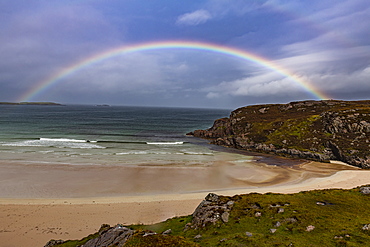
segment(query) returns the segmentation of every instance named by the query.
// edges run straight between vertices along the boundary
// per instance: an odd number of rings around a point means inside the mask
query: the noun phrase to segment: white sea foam
[[[187,155],[213,155],[213,153],[203,152],[193,152],[187,151],[182,154]]]
[[[2,144],[2,146],[19,147],[39,147],[46,146],[39,142],[41,141],[37,140],[28,140],[26,141],[16,142],[6,143]]]
[[[174,153],[166,152],[160,152],[144,151],[129,151],[131,152],[126,152],[116,153],[116,155],[170,155]]]
[[[98,148],[100,149],[105,147],[98,145],[89,143],[91,142],[84,140],[69,139],[63,138],[54,139],[52,138],[41,138],[38,140],[29,140],[17,142],[13,142],[1,144],[2,146],[21,147],[46,147],[67,148],[72,148],[91,149]]]
[[[87,143],[95,143],[98,141],[82,140],[76,139],[60,138],[40,138],[40,141],[45,141],[62,142],[70,142]]]
[[[255,162],[257,160],[249,159],[243,159],[241,160],[236,160],[232,162],[237,163],[251,162]]]
[[[185,142],[178,141],[180,142],[146,142],[146,144],[153,145],[181,145]]]

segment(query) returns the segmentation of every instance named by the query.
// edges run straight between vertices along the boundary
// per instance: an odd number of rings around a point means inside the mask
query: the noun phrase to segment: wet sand
[[[266,193],[264,192],[291,193],[307,190],[330,188],[351,188],[370,183],[370,171],[360,170],[346,165],[311,162],[305,162],[299,165],[277,166],[222,163],[209,167],[180,167],[158,166],[124,167],[114,166],[84,166],[32,164],[18,164],[14,162],[1,162],[0,167],[0,246],[43,246],[49,239],[78,239],[98,230],[101,224],[106,223],[113,225],[119,223],[126,224],[159,222],[171,217],[191,214],[202,199],[210,192],[226,195],[243,194],[253,192]]]

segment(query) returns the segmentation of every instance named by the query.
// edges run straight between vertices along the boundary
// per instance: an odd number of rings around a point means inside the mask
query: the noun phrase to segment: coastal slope
[[[268,153],[284,156],[314,160],[323,162],[331,160],[338,160],[362,168],[370,168],[370,100],[357,101],[324,100],[322,101],[307,101],[293,102],[286,104],[272,104],[247,106],[234,110],[229,117],[216,120],[211,128],[207,130],[197,130],[187,135],[209,139],[212,144],[252,151]]]
[[[370,209],[369,205],[370,187],[360,187],[348,190],[339,189],[306,191],[294,194],[276,194],[272,193],[264,194],[253,193],[249,194],[232,196],[221,196],[210,192],[194,211],[192,215],[172,218],[160,223],[149,225],[140,224],[127,226],[118,224],[113,227],[104,223],[99,231],[80,240],[51,240],[43,247],[69,247],[76,246],[91,247],[114,246],[136,247],[143,246],[291,246],[368,246],[370,235]]]

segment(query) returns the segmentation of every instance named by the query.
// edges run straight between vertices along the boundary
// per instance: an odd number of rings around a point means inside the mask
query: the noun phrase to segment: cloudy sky
[[[119,47],[163,41],[188,41],[219,45],[255,54],[283,69],[333,99],[370,99],[370,2],[366,0],[194,0],[183,1],[163,0],[62,0],[0,0],[0,101],[18,101],[43,82],[74,64]],[[51,101],[63,103],[158,106],[234,108],[250,104],[263,103],[283,103],[295,100],[318,99],[315,95],[291,78],[278,73],[267,66],[243,59],[212,51],[177,48],[134,52],[111,57],[84,67],[62,78],[27,100],[38,101]]]

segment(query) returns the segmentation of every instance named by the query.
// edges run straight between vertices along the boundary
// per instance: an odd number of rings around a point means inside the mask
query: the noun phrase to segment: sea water
[[[221,151],[216,151],[204,140],[188,136],[185,134],[198,129],[205,129],[210,127],[215,119],[228,116],[231,110],[217,109],[200,109],[137,107],[109,106],[90,106],[72,105],[62,106],[30,105],[14,106],[0,105],[0,161],[7,162],[47,164],[54,165],[59,164],[82,165],[124,165],[128,166],[145,165],[159,165],[174,166],[211,165],[219,159],[225,159],[225,153]],[[235,161],[249,159],[246,157],[238,157],[231,155],[230,160]]]

